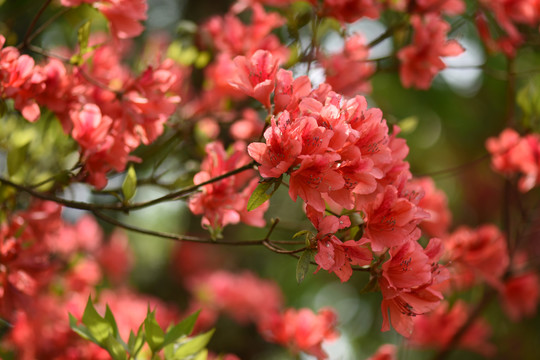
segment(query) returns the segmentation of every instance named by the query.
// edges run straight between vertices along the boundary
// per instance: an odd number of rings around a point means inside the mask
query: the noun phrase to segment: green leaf
[[[293,235],[292,239],[294,239],[301,236],[310,234],[311,232],[308,230],[302,230],[300,231],[299,231]]]
[[[164,347],[177,341],[180,337],[184,336],[188,336],[192,331],[199,315],[200,311],[197,311],[186,318],[181,322],[170,329],[169,329],[165,335],[164,342],[162,346]]]
[[[356,241],[360,240],[363,236],[364,232],[364,225],[362,224],[352,228],[351,235],[352,235],[354,240]]]
[[[184,343],[180,344],[178,348],[174,353],[174,359],[182,359],[191,355],[197,354],[199,352],[204,349],[210,340],[215,330],[213,329],[205,333],[188,339]]]
[[[98,341],[94,338],[87,328],[83,326],[77,325],[77,319],[70,313],[68,313],[69,319],[70,328],[76,333],[80,336],[85,339],[93,342],[99,345]]]
[[[164,359],[168,360],[175,359],[174,353],[176,345],[174,344],[170,344],[167,346],[165,346],[163,351]]]
[[[203,68],[207,66],[211,59],[210,53],[205,51],[203,51],[199,53],[194,63],[195,67],[199,69]]]
[[[160,350],[163,346],[165,335],[164,331],[160,327],[155,318],[155,313],[149,311],[145,320],[144,323],[145,326],[146,340],[151,349],[154,353]]]
[[[258,184],[258,185],[250,197],[248,201],[247,208],[248,211],[252,211],[267,201],[271,197],[265,192],[270,188],[273,183],[264,181]]]
[[[92,21],[88,20],[78,29],[78,37],[77,35],[78,43],[79,48],[77,53],[70,58],[70,63],[74,65],[79,66],[83,64],[84,60],[83,55],[89,51],[88,45],[89,41],[91,22]]]
[[[275,192],[281,184],[281,177],[279,178],[273,178],[268,181],[264,180],[260,182],[250,197],[248,201],[247,208],[248,211],[251,211],[257,208],[268,200]],[[273,183],[274,187],[269,194],[268,191]]]
[[[527,84],[517,92],[516,99],[517,104],[521,108],[523,116],[522,121],[525,128],[535,131],[540,131],[540,76],[536,76],[531,78],[530,78]]]
[[[134,196],[136,192],[137,182],[137,178],[136,173],[132,165],[131,164],[126,174],[126,176],[122,185],[122,192],[124,197],[124,201],[129,201]]]
[[[209,350],[205,349],[201,351],[192,359],[195,360],[207,360],[208,356],[208,351]]]
[[[88,20],[78,29],[78,44],[81,50],[84,49],[88,48],[89,38],[90,34],[91,22],[92,21]]]
[[[118,334],[118,328],[113,314],[108,305],[106,305],[106,310],[104,318],[111,326],[113,331],[113,335],[116,337]]]
[[[137,335],[135,335],[131,329],[130,334],[127,346],[128,346],[128,350],[130,354],[134,359],[136,356],[142,348],[145,342],[145,338],[143,328],[143,324],[141,324],[138,330]]]
[[[113,333],[113,329],[111,325],[103,318],[98,314],[93,305],[90,296],[83,314],[82,319],[83,324],[87,327],[91,335],[101,344]]]
[[[399,126],[403,134],[408,134],[414,132],[414,131],[417,127],[419,122],[419,120],[417,116],[410,116],[405,118],[398,122],[398,126]]]
[[[313,253],[313,249],[306,249],[299,258],[296,269],[296,279],[299,284],[303,281],[309,269],[309,267],[312,257]]]
[[[103,346],[109,353],[114,360],[125,360],[127,356],[126,351],[120,342],[116,340],[114,336],[111,333],[105,340],[103,344]]]

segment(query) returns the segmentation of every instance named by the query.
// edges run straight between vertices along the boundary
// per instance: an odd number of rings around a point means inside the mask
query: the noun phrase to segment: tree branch
[[[453,336],[447,345],[437,353],[435,355],[432,360],[443,360],[447,358],[450,354],[457,346],[459,342],[476,320],[479,317],[486,307],[494,298],[497,293],[494,289],[488,288],[484,293],[482,298],[478,304],[475,307],[469,316],[466,321]]]
[[[122,211],[127,212],[131,210],[137,210],[158,204],[167,201],[173,201],[190,194],[203,186],[208,185],[234,175],[253,168],[256,162],[251,162],[246,165],[213,178],[201,183],[190,186],[155,199],[144,202],[129,204],[120,203],[110,204],[95,204],[70,200],[65,199],[52,195],[36,191],[25,186],[17,184],[9,180],[0,177],[0,183],[13,187],[20,191],[25,192],[34,197],[44,200],[56,202],[66,207],[89,211],[100,210]]]
[[[21,44],[17,47],[19,50],[27,47],[30,41],[32,32],[35,27],[37,23],[37,22],[43,13],[53,0],[46,0],[38,12],[34,17],[28,28],[26,33]]]
[[[97,210],[93,210],[92,213],[98,218],[108,223],[127,230],[143,234],[182,242],[188,242],[219,245],[238,246],[251,246],[262,245],[273,252],[281,254],[293,254],[304,251],[306,247],[294,250],[285,250],[274,245],[268,238],[279,221],[274,221],[271,226],[269,232],[265,238],[261,240],[230,241],[216,240],[208,238],[203,238],[157,231],[142,228],[132,225],[124,223]]]

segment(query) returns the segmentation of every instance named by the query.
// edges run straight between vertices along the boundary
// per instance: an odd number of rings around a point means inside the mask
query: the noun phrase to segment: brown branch
[[[458,330],[453,336],[446,346],[438,352],[437,352],[433,358],[433,360],[443,360],[447,358],[450,354],[457,346],[459,342],[470,328],[485,309],[494,298],[497,293],[495,289],[489,288],[484,293],[482,298],[472,311],[466,321]]]
[[[27,38],[26,43],[28,44],[46,29],[60,17],[65,14],[71,10],[71,8],[65,8],[63,9],[52,16],[44,23],[32,34]]]
[[[132,225],[124,223],[97,210],[91,212],[98,218],[108,223],[127,230],[147,235],[183,242],[189,242],[220,245],[237,246],[251,246],[262,245],[273,252],[281,254],[293,254],[304,251],[305,247],[300,249],[292,250],[286,250],[273,245],[267,237],[273,232],[273,230],[279,221],[273,221],[268,234],[264,239],[260,240],[229,241],[215,240],[208,238],[203,238],[157,231],[142,228]]]
[[[367,45],[368,48],[371,48],[377,45],[393,35],[395,31],[400,29],[406,25],[405,23],[401,22],[399,23],[389,27],[386,31],[370,42]]]
[[[110,204],[95,204],[70,200],[64,199],[51,194],[42,193],[0,177],[0,183],[13,187],[20,191],[25,192],[34,197],[44,200],[56,202],[66,207],[89,211],[100,210],[122,211],[127,212],[131,210],[135,210],[144,208],[158,204],[167,201],[172,201],[192,193],[202,187],[224,179],[231,176],[250,169],[254,166],[255,162],[251,162],[241,167],[198,184],[190,186],[155,199],[144,202],[129,204],[120,203]]]
[[[305,251],[307,247],[300,248],[295,250],[287,250],[276,246],[271,242],[270,241],[266,239],[262,241],[262,245],[263,245],[270,250],[276,253],[283,254],[294,254]]]
[[[490,158],[491,154],[487,153],[471,161],[452,167],[431,172],[418,174],[412,174],[416,177],[421,177],[428,176],[432,177],[442,175],[451,175],[460,171],[467,167],[471,166]]]
[[[31,34],[37,23],[37,22],[43,13],[53,0],[46,0],[38,12],[34,17],[28,28],[26,33],[21,44],[16,47],[20,50],[25,48],[29,45]]]

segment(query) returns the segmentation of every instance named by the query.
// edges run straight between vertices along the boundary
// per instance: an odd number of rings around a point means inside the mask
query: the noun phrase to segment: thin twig
[[[492,156],[488,153],[485,154],[473,160],[466,163],[462,164],[452,167],[431,172],[418,174],[414,174],[415,177],[423,177],[428,176],[432,177],[440,175],[450,174],[461,171],[462,170],[467,167],[471,166],[475,164],[484,161]]]
[[[26,33],[21,44],[16,48],[20,49],[18,50],[26,48],[29,44],[30,38],[33,30],[37,23],[37,22],[43,13],[53,0],[46,0],[38,12],[34,17],[28,28]]]
[[[63,9],[52,16],[44,23],[32,34],[28,37],[27,41],[27,45],[28,44],[33,41],[33,40],[60,17],[65,14],[71,10],[71,8],[65,8]]]
[[[126,211],[141,209],[167,201],[170,201],[178,199],[197,190],[203,186],[208,185],[244,171],[251,169],[254,166],[255,162],[251,162],[241,167],[198,184],[190,186],[155,199],[144,202],[129,204],[120,203],[110,204],[95,204],[70,200],[65,199],[52,195],[36,191],[25,186],[21,185],[0,177],[0,183],[16,188],[18,190],[25,192],[34,197],[44,200],[56,202],[66,207],[89,211],[100,210]]]
[[[459,342],[470,328],[485,309],[488,304],[492,301],[497,293],[494,289],[488,288],[484,293],[482,298],[472,311],[466,321],[458,330],[453,336],[446,346],[438,352],[437,352],[433,358],[433,360],[443,360],[447,358],[450,354],[457,346]]]
[[[98,218],[106,222],[121,228],[131,231],[143,234],[176,241],[209,244],[235,246],[253,246],[262,245],[274,252],[280,254],[293,254],[304,251],[307,248],[302,248],[294,250],[286,250],[273,245],[267,238],[260,240],[229,241],[215,240],[208,238],[203,238],[157,231],[142,228],[132,225],[124,223],[97,210],[91,212]],[[270,229],[269,234],[273,231],[278,222],[274,221]]]
[[[405,25],[405,24],[401,22],[397,24],[389,27],[386,31],[370,42],[368,43],[367,48],[371,48],[377,45],[391,36],[392,36],[395,31],[399,29]]]

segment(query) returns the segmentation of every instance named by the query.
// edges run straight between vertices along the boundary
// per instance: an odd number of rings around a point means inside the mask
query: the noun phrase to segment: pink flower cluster
[[[325,69],[326,77],[326,82],[337,92],[341,93],[346,96],[352,96],[359,92],[367,93],[371,92],[371,84],[367,81],[374,73],[376,69],[375,64],[367,60],[369,55],[369,49],[366,44],[364,37],[360,34],[355,34],[346,39],[344,50],[340,53],[328,55],[321,55],[320,62]],[[346,72],[347,76],[343,76]]]
[[[342,22],[352,23],[364,17],[375,19],[379,18],[381,7],[381,1],[373,0],[324,0],[322,6],[324,15],[333,17]],[[314,5],[318,4],[316,0],[309,0]]]
[[[310,310],[305,308],[300,310],[288,309],[282,314],[273,314],[273,316],[267,317],[263,323],[259,325],[259,330],[267,341],[279,344],[287,347],[295,354],[301,351],[314,356],[318,359],[327,359],[327,354],[321,349],[321,344],[322,340],[333,340],[339,336],[335,328],[337,319],[333,310],[326,308],[321,309],[316,315]]]
[[[484,281],[495,287],[501,286],[501,278],[507,269],[509,264],[509,259],[508,252],[504,235],[493,225],[483,225],[476,229],[471,229],[465,226],[460,227],[451,234],[445,240],[445,244],[447,252],[445,258],[451,263],[448,267],[452,274],[452,281],[457,288],[469,287],[481,281]]]
[[[526,192],[540,184],[540,137],[536,134],[530,134],[522,137],[514,130],[509,128],[502,131],[498,138],[493,137],[486,140],[486,147],[492,156],[492,166],[494,170],[503,174],[508,175],[520,174],[519,184],[519,188],[522,192]]]
[[[417,193],[424,193],[424,196],[419,201],[418,205],[429,214],[429,218],[424,219],[420,224],[420,227],[424,233],[430,236],[439,237],[444,237],[448,232],[452,219],[452,215],[448,207],[448,200],[444,192],[436,188],[433,179],[426,177],[421,178],[416,178],[411,181],[411,187],[418,187]]]
[[[450,29],[450,25],[435,14],[428,14],[423,18],[417,15],[411,16],[411,23],[414,29],[414,36],[412,44],[401,49],[398,53],[398,57],[401,62],[400,69],[400,76],[403,86],[408,87],[414,86],[420,89],[429,89],[433,78],[442,70],[447,68],[441,58],[447,56],[456,56],[460,54],[464,51],[463,47],[455,40],[447,40],[446,36]]]
[[[399,247],[390,248],[390,259],[382,265],[382,275],[379,279],[379,286],[383,295],[383,300],[381,306],[383,317],[382,331],[390,330],[390,322],[396,331],[407,337],[413,333],[413,319],[418,315],[428,313],[437,307],[443,298],[442,293],[436,289],[436,286],[449,278],[448,270],[437,263],[444,250],[441,240],[433,238],[424,250],[417,242],[409,242]]]
[[[109,23],[112,36],[118,39],[125,39],[135,37],[143,33],[144,27],[139,21],[143,21],[147,19],[147,11],[148,9],[147,0],[61,0],[60,2],[63,6],[72,7],[80,6],[83,2],[90,4],[103,14],[107,19]]]
[[[16,310],[29,308],[33,298],[50,282],[56,265],[50,260],[47,240],[55,236],[60,230],[62,223],[60,217],[61,207],[51,202],[36,202],[29,211],[13,214],[9,220],[0,225],[0,285],[0,316],[9,321]]]
[[[534,315],[540,299],[540,281],[536,273],[529,269],[527,257],[524,253],[517,253],[511,263],[504,235],[494,225],[483,225],[474,230],[464,226],[460,227],[450,234],[443,237],[445,248],[442,258],[447,265],[445,270],[449,271],[448,281],[442,282],[437,288],[446,291],[467,289],[481,283],[487,283],[498,292],[503,308],[511,320],[515,321],[528,316]]]
[[[2,263],[0,270],[0,315],[9,320],[16,310],[29,311],[37,298],[53,281],[64,286],[66,290],[78,293],[89,293],[106,276],[115,284],[125,281],[133,262],[133,256],[127,247],[125,234],[117,231],[111,237],[107,244],[103,244],[103,234],[95,220],[89,216],[83,217],[74,225],[66,223],[61,219],[61,207],[57,203],[37,201],[27,210],[14,215],[0,227],[0,259]],[[57,278],[61,263],[72,261],[72,266],[63,273],[61,279]],[[74,261],[81,254],[86,254],[84,258]]]
[[[97,286],[102,284],[105,276],[114,284],[124,284],[133,262],[132,255],[127,245],[125,235],[119,231],[113,232],[108,242],[104,244],[104,236],[101,229],[92,217],[84,216],[75,224],[65,223],[61,217],[61,206],[53,202],[35,201],[29,209],[12,214],[0,227],[0,317],[13,325],[2,341],[1,348],[14,351],[17,359],[27,360],[38,359],[86,359],[103,360],[111,358],[105,350],[81,338],[69,328],[68,311],[80,320],[89,294],[95,295]],[[113,311],[122,337],[127,340],[130,330],[137,331],[146,314],[148,306],[158,309],[157,320],[164,328],[178,319],[178,312],[153,297],[140,295],[122,286],[118,291],[102,290],[96,305],[103,314],[106,302]]]
[[[483,10],[477,13],[476,23],[479,34],[490,51],[502,51],[507,57],[514,57],[517,49],[525,40],[524,36],[518,28],[519,25],[538,26],[540,19],[540,2],[536,0],[480,0]],[[506,33],[495,39],[493,38],[489,28],[487,17],[487,10],[492,11],[498,26]]]
[[[272,60],[265,62],[263,57],[259,66],[266,67],[275,67],[274,61],[280,64],[285,62],[288,58],[290,50],[286,46],[282,45],[279,39],[272,31],[282,26],[287,21],[276,12],[266,12],[264,8],[259,2],[253,1],[249,8],[251,15],[251,20],[249,24],[243,24],[234,10],[239,8],[235,7],[223,17],[219,16],[212,17],[201,26],[199,35],[201,44],[215,52],[215,60],[205,68],[205,78],[210,81],[200,99],[195,102],[193,112],[198,113],[206,113],[210,110],[222,110],[227,98],[242,99],[245,95],[230,85],[230,79],[245,75],[237,73],[236,66],[246,66],[240,57],[233,63],[233,58],[237,56],[244,56],[249,58],[258,51],[265,50],[272,54]],[[255,89],[249,80],[242,83],[250,90],[250,95],[259,94],[260,90]],[[248,72],[247,79],[251,79],[255,76],[261,76],[256,72]]]
[[[5,37],[0,34],[0,99],[9,98],[14,100],[14,107],[21,112],[24,118],[33,122],[39,118],[40,114],[40,109],[34,98],[39,94],[45,90],[44,76],[31,57],[27,55],[21,55],[17,49],[13,47],[4,47],[5,41]]]
[[[200,306],[207,311],[218,312],[224,312],[240,323],[257,323],[262,319],[272,314],[279,312],[283,305],[283,296],[279,288],[274,282],[262,280],[249,272],[238,274],[218,270],[213,272],[198,274],[187,278],[187,287],[195,296]]]
[[[167,59],[156,67],[149,67],[139,76],[132,75],[126,66],[121,64],[121,54],[124,49],[116,44],[108,43],[101,46],[92,53],[92,65],[70,68],[59,60],[52,58],[42,65],[35,66],[32,58],[26,55],[21,55],[14,47],[7,47],[0,50],[0,97],[13,99],[15,106],[28,121],[36,121],[40,115],[39,105],[46,106],[58,116],[66,133],[70,134],[80,145],[81,161],[85,164],[78,180],[85,180],[99,188],[103,188],[107,183],[106,175],[110,170],[123,171],[128,161],[137,160],[128,154],[142,143],[148,144],[154,141],[163,131],[163,125],[174,112],[179,101],[180,84],[184,77],[184,71],[171,60]],[[0,34],[0,48],[6,40]]]
[[[429,215],[417,205],[424,194],[420,186],[410,183],[411,176],[408,164],[404,159],[408,151],[404,141],[396,138],[397,130],[391,135],[379,109],[368,109],[365,98],[358,96],[348,99],[333,91],[328,84],[323,84],[317,89],[312,89],[306,77],[293,78],[290,72],[280,69],[275,74],[262,71],[261,84],[275,84],[275,86],[265,85],[264,99],[269,99],[272,92],[274,103],[271,123],[264,133],[265,142],[249,143],[248,152],[257,163],[259,172],[263,178],[278,178],[289,175],[289,195],[295,201],[299,196],[306,204],[306,212],[318,233],[312,240],[317,250],[315,260],[319,267],[334,273],[344,282],[352,276],[352,267],[370,265],[374,256],[384,256],[389,250],[391,258],[384,264],[379,283],[383,291],[383,315],[390,309],[393,325],[401,333],[407,336],[412,328],[411,316],[429,311],[437,306],[443,296],[431,286],[445,280],[446,273],[436,264],[442,253],[440,240],[433,240],[425,250],[416,242],[422,233],[417,225]],[[326,215],[328,207],[334,215],[343,211],[359,213],[361,219],[353,226],[349,216]],[[394,273],[408,281],[393,280],[388,270],[395,261],[399,264]],[[353,240],[352,227],[364,233],[360,240]],[[271,57],[269,53],[257,52],[250,61],[255,64],[260,56]],[[387,318],[383,329],[390,329]],[[403,274],[396,274],[400,268]],[[340,237],[335,235],[340,230]]]
[[[191,276],[187,279],[188,287],[198,301],[191,307],[196,308],[202,307],[201,318],[198,322],[199,326],[210,327],[217,317],[217,312],[226,313],[240,323],[250,322],[256,324],[260,333],[267,341],[279,344],[284,346],[294,353],[303,352],[314,356],[318,359],[326,359],[327,355],[321,347],[323,341],[331,341],[338,336],[336,329],[337,317],[334,311],[328,308],[322,309],[316,314],[305,308],[297,310],[291,308],[283,309],[283,296],[279,288],[271,281],[263,280],[248,272],[240,274],[235,274],[223,271],[214,271]]]
[[[458,330],[464,325],[468,318],[469,312],[465,303],[458,300],[450,309],[448,305],[445,301],[435,310],[429,314],[416,317],[414,320],[414,331],[410,341],[412,345],[419,347],[428,347],[444,349],[449,345],[451,340]],[[488,342],[491,331],[488,325],[480,319],[476,319],[462,336],[457,344],[457,347],[468,349],[486,356],[494,355],[495,347]]]
[[[69,69],[61,62],[52,58],[43,68],[46,88],[38,97],[38,102],[48,107],[58,116],[64,128],[81,146],[81,160],[85,164],[79,179],[85,180],[99,188],[103,188],[107,183],[106,175],[110,170],[123,171],[129,160],[137,160],[128,154],[142,143],[148,144],[154,141],[163,131],[163,125],[174,112],[180,100],[179,85],[183,78],[183,70],[170,60],[166,60],[155,68],[149,67],[141,74],[135,77],[121,64],[120,51],[111,43],[102,46],[93,52],[92,66]],[[88,77],[94,79],[89,82]]]
[[[189,201],[189,208],[193,213],[198,215],[203,214],[202,227],[213,229],[219,233],[224,226],[241,222],[250,225],[260,227],[265,226],[264,213],[268,207],[267,203],[250,212],[247,211],[247,203],[258,183],[255,172],[251,170],[231,176],[219,181],[202,186],[201,192],[191,197]],[[213,178],[234,170],[249,163],[250,159],[246,152],[246,145],[242,142],[236,142],[232,147],[232,153],[228,156],[221,142],[213,142],[206,146],[207,156],[201,164],[201,171],[194,176],[194,184],[201,184]]]

